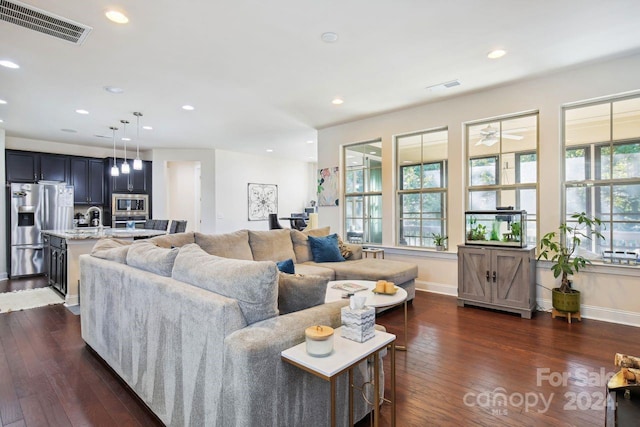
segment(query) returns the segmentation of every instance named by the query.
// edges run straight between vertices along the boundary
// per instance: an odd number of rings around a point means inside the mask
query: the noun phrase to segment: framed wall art
[[[277,185],[271,184],[262,184],[248,183],[248,221],[258,221],[267,220],[269,214],[278,212],[278,190]]]
[[[328,168],[319,169],[318,185],[317,189],[318,197],[318,206],[338,206],[339,202],[339,167],[332,167]]]

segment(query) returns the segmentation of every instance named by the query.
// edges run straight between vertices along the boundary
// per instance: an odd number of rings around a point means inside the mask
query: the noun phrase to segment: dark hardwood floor
[[[603,426],[605,417],[604,402],[606,379],[601,374],[614,371],[613,358],[616,352],[640,355],[639,328],[587,320],[569,325],[562,319],[552,319],[548,313],[537,313],[531,321],[509,314],[474,308],[457,308],[455,298],[433,294],[419,293],[409,309],[409,352],[397,352],[397,426]],[[80,336],[80,319],[61,305],[0,314],[0,421],[3,426],[24,426],[157,425],[156,420],[130,393],[86,348]],[[394,310],[379,317],[378,322],[401,338],[402,310]],[[381,425],[389,426],[390,407],[384,404]],[[390,372],[388,356],[385,360],[387,386]],[[3,283],[8,290],[20,286],[16,283]],[[368,426],[369,420],[359,422],[358,427]],[[34,286],[26,280],[23,286]]]

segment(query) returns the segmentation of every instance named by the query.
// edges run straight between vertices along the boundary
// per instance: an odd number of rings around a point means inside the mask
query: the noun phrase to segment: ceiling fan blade
[[[502,138],[506,139],[517,140],[522,140],[524,137],[520,135],[515,135],[504,133],[502,134]]]
[[[487,136],[480,139],[476,142],[475,146],[484,145],[488,147],[492,146],[496,143],[498,142],[498,138],[494,136],[495,137],[489,136]]]

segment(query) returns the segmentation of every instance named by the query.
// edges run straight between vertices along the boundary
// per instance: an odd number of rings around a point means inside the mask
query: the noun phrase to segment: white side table
[[[347,370],[349,378],[349,425],[353,425],[354,421],[353,408],[353,375],[352,368],[372,355],[374,356],[374,404],[372,409],[374,417],[374,427],[378,426],[379,422],[380,400],[380,390],[379,377],[380,363],[378,353],[390,346],[391,384],[391,424],[395,427],[396,409],[395,382],[395,335],[376,330],[373,338],[362,343],[349,340],[341,336],[341,327],[334,330],[334,348],[332,353],[325,357],[318,357],[310,356],[306,351],[306,341],[281,352],[282,360],[321,378],[330,382],[331,416],[331,426],[336,427],[336,378]]]
[[[333,288],[334,285],[342,283],[353,283],[367,287],[368,289],[356,293],[357,295],[366,296],[366,300],[365,305],[371,307],[377,308],[392,307],[397,305],[404,304],[404,345],[397,345],[396,349],[400,351],[406,351],[408,347],[408,329],[407,300],[408,294],[403,288],[399,287],[394,295],[378,294],[372,292],[377,282],[364,280],[340,280],[338,281],[329,281],[327,285],[327,289],[325,297],[325,303],[342,300],[342,296],[345,291]]]

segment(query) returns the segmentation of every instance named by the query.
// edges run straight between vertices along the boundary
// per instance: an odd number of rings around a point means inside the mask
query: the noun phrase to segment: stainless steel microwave
[[[112,194],[112,216],[129,216],[133,215],[138,216],[148,216],[149,209],[148,204],[148,195],[144,194]]]

